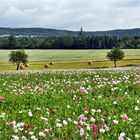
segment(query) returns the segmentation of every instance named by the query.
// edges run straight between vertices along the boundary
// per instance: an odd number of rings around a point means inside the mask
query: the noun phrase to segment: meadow
[[[140,72],[133,70],[129,71],[105,71],[91,72],[87,71],[83,72],[64,72],[32,73],[14,73],[0,74],[0,140],[47,140],[91,140],[95,139],[100,140],[139,140],[140,138],[140,89]]]
[[[29,56],[29,65],[30,65],[28,69],[33,70],[40,70],[45,69],[44,66],[46,64],[53,61],[56,64],[54,65],[49,67],[49,69],[89,69],[107,67],[113,67],[113,63],[109,61],[106,59],[106,55],[109,50],[25,50],[25,51]],[[118,62],[118,66],[137,65],[139,65],[140,63],[140,50],[138,49],[130,49],[132,50],[127,49],[125,51],[124,49],[125,55],[125,59],[121,61]],[[15,68],[15,66],[8,62],[8,56],[11,50],[0,50],[0,70],[14,70]],[[92,65],[88,65],[88,61],[93,61],[93,63]]]

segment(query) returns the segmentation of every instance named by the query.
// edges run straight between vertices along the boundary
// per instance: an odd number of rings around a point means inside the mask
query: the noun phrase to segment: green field
[[[106,55],[109,50],[25,50],[26,52],[29,56],[29,61],[30,67],[27,69],[44,69],[44,64],[46,64],[52,61],[56,64],[54,65],[49,67],[49,69],[77,69],[86,68],[84,69],[103,67],[113,67],[113,63],[109,61],[106,59]],[[140,49],[135,50],[133,49],[130,50],[126,49],[125,51],[124,49],[125,55],[125,59],[122,61],[118,62],[118,66],[123,66],[135,64],[140,64]],[[9,63],[8,60],[8,56],[11,50],[0,50],[0,70],[14,70],[15,68],[15,66]],[[89,61],[93,61],[93,65],[90,65],[90,66],[86,63]]]
[[[140,114],[140,71],[116,71],[115,72],[107,71],[97,71],[92,72],[88,71],[84,72],[80,71],[72,72],[73,71],[65,72],[60,72],[32,73],[14,73],[0,74],[0,140],[140,140],[140,120],[139,122]]]

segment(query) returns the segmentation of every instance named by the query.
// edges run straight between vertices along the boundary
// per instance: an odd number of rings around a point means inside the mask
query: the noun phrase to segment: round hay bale
[[[29,64],[26,64],[23,66],[28,67],[29,67]]]
[[[92,65],[92,61],[88,61],[88,65]]]
[[[50,62],[50,65],[54,65],[54,62]]]
[[[20,67],[21,70],[24,70],[25,68],[24,64],[23,66],[22,64]]]
[[[45,68],[49,68],[49,64],[45,64],[44,66]]]

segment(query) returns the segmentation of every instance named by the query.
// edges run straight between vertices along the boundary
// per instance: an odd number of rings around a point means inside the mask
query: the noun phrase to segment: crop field
[[[44,66],[46,64],[53,61],[56,64],[54,65],[49,67],[49,69],[89,69],[96,68],[109,67],[113,67],[113,63],[109,61],[106,59],[106,55],[109,50],[25,50],[25,51],[29,56],[29,65],[30,65],[28,69],[31,70],[40,70],[45,69]],[[139,65],[140,63],[140,49],[130,49],[132,50],[127,49],[125,51],[124,49],[125,55],[125,56],[124,60],[117,62],[118,66],[137,65]],[[11,50],[0,50],[0,70],[14,70],[15,68],[16,67],[12,64],[8,62],[8,56]],[[92,65],[88,65],[88,61],[93,61],[93,63]]]
[[[37,73],[14,73],[0,74],[0,140],[87,140],[125,140],[140,140],[140,72],[133,70],[129,71],[118,71],[78,72],[59,72]]]

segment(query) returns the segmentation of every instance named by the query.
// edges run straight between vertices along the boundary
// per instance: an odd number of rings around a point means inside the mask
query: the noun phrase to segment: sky
[[[13,27],[11,28],[19,27],[17,28],[24,27],[34,27],[53,28],[58,29],[75,30],[79,30],[82,26],[84,31],[97,31],[117,29],[121,29],[140,28],[140,0],[0,0],[0,27]]]

